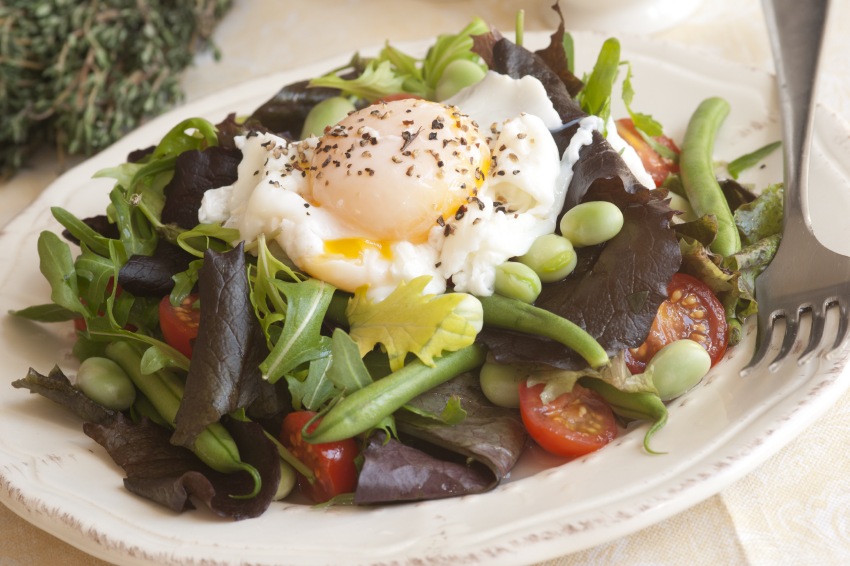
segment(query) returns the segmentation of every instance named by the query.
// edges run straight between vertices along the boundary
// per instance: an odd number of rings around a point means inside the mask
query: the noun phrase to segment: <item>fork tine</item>
[[[769,372],[776,372],[781,366],[784,360],[790,352],[796,340],[799,324],[800,309],[799,308],[792,313],[794,314],[787,313],[785,317],[786,323],[785,335],[779,352],[769,366]]]
[[[837,335],[835,341],[826,356],[827,359],[830,359],[841,350],[848,335],[848,317],[850,317],[850,306],[848,306],[846,298],[838,301],[839,311],[839,323]]]
[[[812,322],[809,342],[806,348],[798,359],[797,364],[801,366],[808,364],[818,352],[822,343],[825,323],[825,313],[826,305],[822,305],[818,308],[813,306],[811,313],[812,315]]]
[[[740,376],[745,377],[754,371],[757,366],[764,360],[770,347],[772,340],[773,329],[775,328],[775,312],[765,317],[761,316],[757,317],[757,327],[756,346],[757,352],[753,357],[749,364],[740,371]]]

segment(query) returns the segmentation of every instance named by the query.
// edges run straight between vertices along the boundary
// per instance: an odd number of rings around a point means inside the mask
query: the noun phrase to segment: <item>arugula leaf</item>
[[[105,299],[106,289],[115,272],[113,262],[110,258],[93,253],[84,242],[81,242],[82,253],[77,258],[74,265],[78,283],[80,295],[93,312],[97,312]]]
[[[655,120],[649,115],[633,112],[630,107],[632,103],[634,95],[634,91],[631,81],[632,71],[630,62],[624,62],[620,64],[627,65],[627,73],[623,83],[622,92],[622,98],[633,122],[639,133],[642,132],[647,136],[663,136],[663,131],[661,124]],[[669,149],[665,148],[670,153],[676,154]]]
[[[359,98],[364,98],[371,102],[385,96],[401,92],[405,77],[396,73],[392,68],[389,60],[378,62],[373,60],[366,67],[363,73],[355,79],[345,80],[333,73],[311,80],[309,84],[310,87],[326,87],[342,89],[342,96],[355,96]]]
[[[78,337],[72,348],[72,354],[80,363],[91,357],[105,357],[105,353],[108,343],[103,341],[98,341],[90,339],[83,332],[78,332]]]
[[[465,420],[467,413],[462,407],[461,400],[458,395],[452,395],[447,401],[445,407],[441,413],[437,414],[427,410],[408,404],[405,405],[401,408],[423,417],[432,419],[452,426],[459,424]]]
[[[333,333],[332,344],[332,355],[333,361],[328,371],[327,377],[337,389],[347,395],[359,390],[374,382],[361,357],[359,347],[351,337],[338,327]]]
[[[582,110],[589,114],[598,116],[607,122],[610,112],[610,102],[613,85],[617,75],[620,62],[620,42],[615,38],[609,38],[604,42],[593,70],[586,83],[581,102]]]
[[[570,73],[575,73],[575,65],[574,67],[575,57],[574,40],[570,33],[566,32],[563,35],[562,42]]]
[[[466,297],[462,294],[422,295],[423,290],[430,280],[431,276],[420,276],[407,284],[403,282],[383,301],[375,303],[366,298],[368,286],[358,287],[345,312],[351,325],[350,334],[360,349],[361,357],[365,355],[378,343],[383,343],[389,355],[391,370],[396,371],[402,368],[408,351],[416,354],[422,362],[434,368],[433,356],[439,356],[444,351],[456,351],[473,344],[477,332],[467,319],[454,311]]]
[[[158,240],[158,234],[151,226],[142,212],[135,206],[126,200],[125,193],[117,186],[110,192],[110,198],[119,232],[119,237],[128,255],[142,255],[149,256],[153,254]]]
[[[270,281],[276,278],[278,273],[283,272],[296,282],[302,281],[290,268],[275,258],[266,244],[266,235],[261,233],[257,238],[258,252],[258,257],[256,269],[257,275],[253,278],[250,297],[255,313],[261,324],[270,349],[274,346],[269,327],[273,324],[284,320],[287,312],[287,306],[279,291]],[[271,309],[268,302],[271,302]]]
[[[40,270],[47,280],[51,287],[51,300],[55,303],[86,318],[93,317],[92,313],[81,302],[76,273],[68,244],[64,242],[55,234],[49,231],[43,231],[39,236],[37,247],[40,260]]]
[[[172,277],[174,281],[174,288],[170,295],[170,301],[173,306],[177,306],[181,304],[185,298],[189,295],[198,279],[198,271],[203,265],[203,259],[191,261],[187,270],[177,274]]]
[[[82,314],[70,310],[62,306],[52,303],[28,307],[17,311],[13,310],[8,310],[9,314],[34,321],[47,323],[54,322],[63,322],[76,319],[83,318]]]
[[[127,330],[111,328],[108,324],[104,325],[101,321],[109,322],[106,317],[101,317],[87,322],[89,328],[82,335],[91,340],[102,342],[109,342],[118,339],[139,341],[151,346],[155,346],[165,354],[170,357],[173,362],[175,367],[188,371],[190,366],[189,359],[177,350],[165,343],[153,337],[137,332],[132,332]]]
[[[297,410],[306,410],[315,411],[327,402],[340,394],[328,377],[328,369],[331,364],[332,358],[328,356],[310,362],[309,369],[306,378],[302,381],[290,374],[285,375],[292,398],[293,407]]]
[[[422,75],[427,85],[434,90],[447,65],[455,60],[464,59],[474,61],[479,57],[471,51],[474,42],[470,36],[484,34],[489,32],[489,28],[485,21],[480,18],[476,17],[458,35],[439,35],[436,42],[429,50],[428,54],[423,62]]]
[[[134,296],[135,299],[132,306],[128,317],[127,322],[135,326],[146,334],[150,334],[152,330],[156,329],[159,324],[159,304],[161,299],[157,297],[142,297]]]
[[[165,156],[177,156],[185,151],[218,145],[217,129],[213,124],[203,118],[189,118],[174,126],[163,138],[157,146],[150,158],[150,163]],[[186,132],[190,130],[197,130],[191,134]]]
[[[238,229],[230,228],[223,228],[219,222],[214,224],[199,224],[191,230],[181,233],[177,238],[177,244],[186,251],[198,257],[204,258],[204,252],[207,248],[220,253],[233,249],[231,243],[240,239],[240,235]]]
[[[94,252],[102,256],[108,256],[108,239],[99,234],[84,222],[63,208],[57,207],[52,207],[51,211],[55,219],[67,229],[81,243],[85,243]]]
[[[147,375],[153,374],[161,369],[171,367],[179,367],[180,362],[174,359],[169,355],[164,352],[156,345],[153,345],[146,349],[142,357],[140,370],[142,374]]]
[[[332,297],[334,287],[322,281],[311,279],[297,283],[267,279],[287,297],[287,314],[283,330],[272,351],[260,367],[263,377],[273,383],[302,363],[326,356],[330,348],[330,339],[319,335],[323,318]]]
[[[764,159],[774,151],[780,147],[782,143],[780,140],[767,145],[753,152],[740,157],[734,160],[727,165],[727,170],[732,177],[737,180],[740,173],[745,170],[754,166]]]

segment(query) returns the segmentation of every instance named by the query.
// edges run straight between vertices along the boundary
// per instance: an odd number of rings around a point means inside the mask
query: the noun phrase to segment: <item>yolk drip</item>
[[[383,257],[388,260],[392,260],[392,252],[390,248],[391,242],[383,240],[373,240],[358,238],[348,238],[346,239],[331,240],[325,242],[325,253],[332,255],[341,255],[345,258],[350,260],[361,259],[366,249],[374,249],[380,252]]]

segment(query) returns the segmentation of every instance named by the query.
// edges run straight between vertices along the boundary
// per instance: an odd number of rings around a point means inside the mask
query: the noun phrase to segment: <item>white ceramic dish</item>
[[[48,401],[8,386],[32,365],[45,373],[56,363],[74,373],[72,324],[42,325],[0,315],[0,501],[37,526],[91,554],[119,564],[289,565],[448,564],[526,565],[596,545],[651,525],[707,498],[760,464],[826,411],[850,383],[846,353],[832,361],[818,360],[801,369],[791,362],[774,375],[764,371],[745,380],[737,376],[753,346],[753,324],[747,325],[745,342],[732,350],[697,388],[671,404],[669,424],[653,438],[653,447],[669,454],[651,457],[640,448],[646,425],[635,427],[603,450],[568,464],[534,449],[527,451],[507,482],[489,494],[405,505],[317,510],[299,504],[275,504],[259,519],[234,523],[203,510],[177,515],[123,490],[122,471],[99,446],[82,434],[79,419]],[[175,122],[195,114],[217,121],[231,111],[250,112],[283,85],[331,69],[349,60],[347,55],[333,61],[252,81],[170,112],[127,136],[114,146],[62,176],[4,230],[0,240],[0,310],[48,302],[50,289],[39,273],[35,239],[42,229],[59,230],[48,209],[60,205],[82,217],[103,212],[111,180],[90,180],[96,170],[122,162],[129,151],[155,143]],[[680,46],[624,36],[622,54],[634,64],[635,108],[655,115],[673,138],[681,140],[690,113],[705,96],[720,95],[729,100],[733,108],[717,144],[716,158],[731,159],[780,138],[773,77]],[[850,204],[850,144],[847,125],[821,107],[817,113],[813,160],[811,210],[818,236],[835,251],[850,253],[850,224],[844,220]],[[591,69],[605,35],[576,33],[578,69]],[[781,179],[781,158],[777,153],[742,180],[762,186]],[[527,41],[533,48],[548,42],[546,34],[529,34]],[[407,50],[424,52],[427,42],[402,46]]]

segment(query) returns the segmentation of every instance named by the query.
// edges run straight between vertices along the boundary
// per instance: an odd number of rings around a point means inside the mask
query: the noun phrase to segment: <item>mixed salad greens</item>
[[[116,180],[105,215],[81,220],[58,206],[51,210],[80,254],[49,230],[38,237],[39,267],[51,286],[51,302],[11,313],[38,322],[74,322],[78,337],[72,353],[82,364],[73,386],[58,367],[45,376],[34,370],[15,383],[67,407],[83,418],[85,433],[102,445],[126,472],[126,489],[178,511],[193,507],[189,494],[218,514],[239,519],[254,517],[298,486],[314,502],[363,504],[439,498],[491,490],[508,474],[531,437],[547,450],[567,458],[600,449],[628,419],[651,422],[644,446],[668,418],[664,402],[690,390],[741,336],[741,322],[757,311],[753,282],[777,251],[782,225],[782,185],[770,186],[758,196],[733,179],[777,148],[774,144],[728,164],[731,179],[717,180],[712,155],[715,135],[729,109],[724,100],[708,99],[694,113],[681,152],[655,118],[634,111],[630,64],[620,59],[619,41],[607,39],[591,73],[574,76],[573,43],[562,22],[547,48],[533,53],[477,19],[458,34],[440,36],[424,59],[416,59],[387,44],[375,59],[353,58],[349,65],[318,78],[288,85],[246,119],[231,115],[217,125],[197,117],[177,124],[156,146],[130,153],[126,163],[96,173]],[[600,130],[580,152],[555,235],[543,236],[527,254],[498,268],[495,295],[477,298],[460,293],[423,295],[427,277],[406,281],[380,303],[368,300],[365,287],[351,295],[299,271],[267,233],[245,243],[236,229],[197,222],[204,192],[235,183],[242,155],[234,139],[272,131],[290,139],[333,125],[349,112],[374,102],[411,96],[441,101],[481,79],[488,70],[518,79],[529,75],[540,81],[564,125],[551,133],[562,155],[585,116],[598,116],[634,149],[659,188],[642,186]],[[622,95],[630,117],[609,122],[616,77],[626,67]]]

